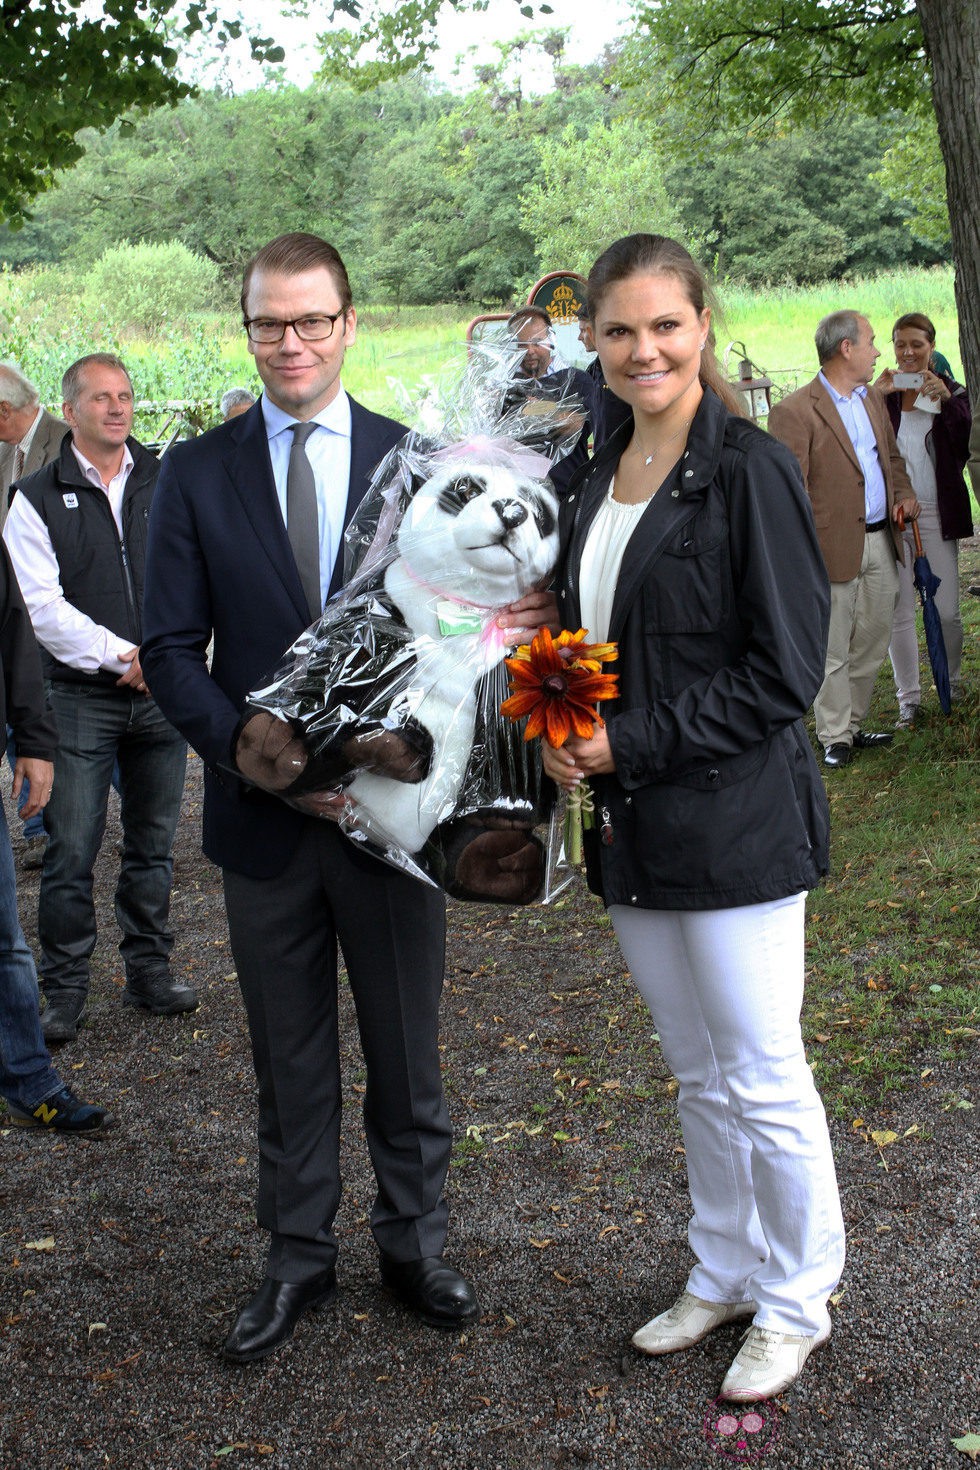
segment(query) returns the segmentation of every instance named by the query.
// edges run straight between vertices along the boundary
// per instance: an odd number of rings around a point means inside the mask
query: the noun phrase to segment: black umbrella
[[[935,594],[942,580],[934,574],[924,553],[916,519],[911,520],[911,528],[913,533],[916,553],[913,563],[913,582],[921,600],[928,655],[940,704],[945,714],[949,714],[951,710],[951,693],[948,660],[943,634],[940,614],[935,602]],[[904,529],[904,517],[900,510],[898,518],[899,527]]]

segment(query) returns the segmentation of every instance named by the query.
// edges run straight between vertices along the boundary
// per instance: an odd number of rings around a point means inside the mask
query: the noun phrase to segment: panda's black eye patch
[[[453,481],[442,490],[438,499],[439,508],[445,513],[454,515],[459,513],[467,503],[485,493],[486,487],[484,483],[470,476],[464,475]]]
[[[539,496],[535,496],[534,519],[540,535],[544,539],[550,536],[556,528],[557,518],[550,502]]]

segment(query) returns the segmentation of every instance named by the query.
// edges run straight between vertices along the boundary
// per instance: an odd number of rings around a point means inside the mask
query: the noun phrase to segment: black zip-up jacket
[[[18,756],[52,761],[57,744],[57,732],[54,716],[47,707],[38,648],[28,613],[6,548],[0,541],[0,722],[13,728]]]
[[[134,462],[125,487],[122,506],[123,534],[120,538],[106,494],[87,481],[71,448],[71,435],[66,436],[58,458],[18,483],[17,493],[24,495],[46,525],[58,563],[61,584],[66,601],[134,647],[141,643],[147,523],[159,468],[156,457],[131,437],[126,441]],[[118,690],[118,673],[106,669],[90,674],[60,662],[42,647],[44,674],[54,682],[99,684],[127,695],[129,690]]]
[[[798,464],[790,452],[751,423],[735,416],[706,388],[679,465],[657,493],[628,542],[619,574],[608,636],[619,645],[620,699],[603,705],[616,774],[594,778],[596,829],[585,836],[589,884],[607,903],[662,909],[729,908],[788,896],[813,887],[828,867],[827,796],[801,721],[822,682],[829,613],[829,586]],[[580,626],[579,567],[588,531],[633,430],[630,417],[572,484],[561,511],[562,555],[557,584],[562,625],[573,630]]]

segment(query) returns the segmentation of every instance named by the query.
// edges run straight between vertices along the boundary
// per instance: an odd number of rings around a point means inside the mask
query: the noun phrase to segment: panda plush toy
[[[498,714],[506,691],[505,642],[495,620],[501,608],[548,582],[558,554],[558,501],[546,477],[550,462],[510,439],[485,436],[442,447],[411,433],[387,458],[348,533],[347,584],[314,626],[295,643],[275,677],[251,695],[237,755],[240,773],[289,801],[313,792],[339,791],[333,809],[348,836],[383,858],[458,897],[513,903],[529,902],[539,895],[545,879],[546,852],[533,830],[546,814],[538,750]]]

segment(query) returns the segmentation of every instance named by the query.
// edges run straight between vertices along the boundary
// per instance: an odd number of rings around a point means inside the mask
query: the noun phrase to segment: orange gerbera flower
[[[564,663],[577,662],[598,672],[602,663],[614,660],[618,657],[618,646],[614,643],[590,644],[585,641],[588,635],[586,629],[582,628],[573,633],[567,630],[562,630],[557,637],[551,640],[551,646]],[[517,648],[514,657],[523,661],[530,661],[532,648],[538,645],[541,636],[540,632],[532,645],[522,645]]]
[[[547,628],[542,628],[530,645],[524,645],[515,656],[504,661],[511,675],[511,696],[501,704],[501,713],[515,721],[528,717],[524,740],[529,741],[541,736],[554,748],[560,748],[572,733],[586,739],[592,734],[596,723],[604,723],[594,710],[597,702],[618,697],[618,680],[615,674],[601,672],[601,663],[617,657],[616,644],[589,645],[584,642],[586,629],[573,634],[563,630],[555,641]]]

